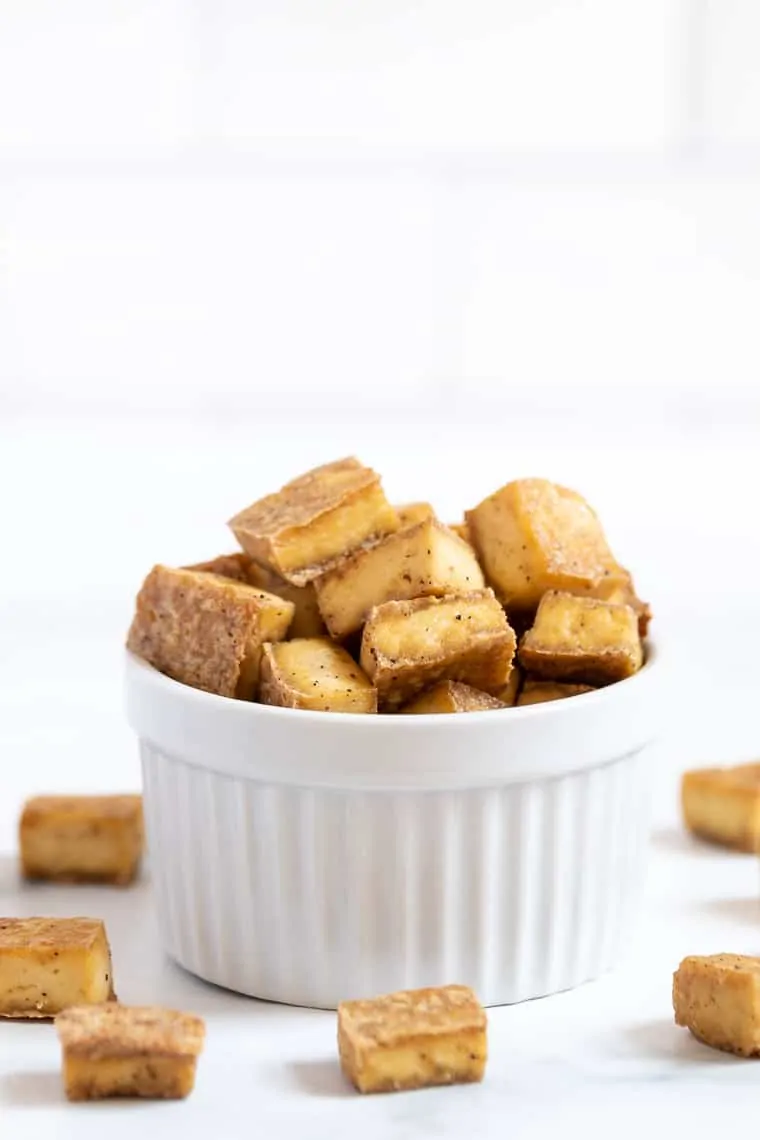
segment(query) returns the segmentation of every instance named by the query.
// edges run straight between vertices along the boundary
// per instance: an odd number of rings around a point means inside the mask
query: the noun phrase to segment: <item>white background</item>
[[[259,0],[185,3],[3,0],[0,9],[0,461],[3,522],[0,579],[4,719],[21,788],[94,782],[81,749],[114,716],[119,643],[134,588],[151,562],[211,555],[228,543],[222,522],[242,505],[311,463],[356,450],[384,472],[394,497],[431,496],[444,512],[458,512],[508,477],[537,472],[577,485],[592,499],[665,620],[670,607],[689,622],[659,622],[661,634],[701,637],[713,695],[731,672],[726,699],[743,683],[735,658],[721,668],[706,650],[754,601],[756,446],[760,401],[757,319],[760,270],[760,81],[756,65],[760,15],[751,0],[559,0],[450,2]],[[110,721],[97,782],[133,779],[131,750]],[[68,737],[43,700],[77,677],[80,668],[92,691],[85,708],[63,704]],[[27,765],[31,723],[51,744]],[[7,843],[16,802],[9,796],[0,811],[0,835]]]
[[[0,0],[0,701],[6,793],[0,800],[0,847],[11,847],[19,799],[35,790],[134,786],[139,776],[120,708],[120,646],[136,587],[151,563],[210,556],[229,545],[223,521],[256,496],[315,462],[354,451],[383,471],[392,498],[430,497],[451,518],[511,476],[540,473],[579,487],[600,510],[616,547],[654,603],[674,676],[671,734],[662,769],[752,755],[760,736],[741,714],[755,691],[757,607],[760,246],[760,9],[750,0],[371,0],[358,5],[341,0],[109,0]],[[658,802],[673,812],[674,775]]]
[[[483,1090],[448,1090],[437,1100],[390,1098],[374,1105],[337,1102],[333,1023],[293,1011],[250,1007],[190,982],[161,958],[140,887],[124,907],[111,895],[101,901],[132,1000],[172,1000],[207,1013],[215,1043],[182,1126],[234,1136],[240,1088],[253,1089],[258,1125],[287,1118],[297,1135],[336,1135],[340,1127],[401,1136],[447,1118],[457,1127],[513,1126],[515,1139],[583,1128],[588,1137],[687,1127],[693,1137],[743,1129],[756,1098],[755,1071],[698,1047],[671,1026],[669,973],[683,952],[757,949],[756,876],[752,861],[689,847],[678,831],[676,784],[682,768],[760,755],[758,432],[760,428],[760,7],[752,0],[81,0],[0,0],[0,851],[12,851],[21,799],[38,791],[133,789],[140,783],[134,745],[121,715],[121,646],[136,588],[150,564],[208,557],[230,546],[224,519],[307,466],[354,451],[382,471],[393,500],[429,496],[449,519],[509,478],[537,473],[578,487],[600,511],[614,546],[654,606],[669,716],[658,752],[655,832],[647,909],[626,967],[602,984],[495,1016],[494,1055],[502,1058]],[[1,1052],[0,1103],[11,1106],[13,1136],[101,1134],[100,1117],[61,1112],[55,1042],[34,1031]],[[1,860],[0,913],[39,905],[18,891],[13,860]],[[70,896],[47,894],[50,909],[74,906]],[[133,1118],[115,1113],[108,1126],[133,1130]]]

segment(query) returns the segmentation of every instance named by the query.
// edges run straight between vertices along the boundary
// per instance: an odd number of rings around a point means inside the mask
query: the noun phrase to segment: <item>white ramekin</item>
[[[543,705],[462,715],[372,716],[294,711],[220,698],[176,683],[132,656],[127,663],[127,715],[140,740],[148,842],[162,938],[169,955],[191,972],[215,984],[264,999],[332,1010],[342,999],[452,982],[472,985],[486,1006],[510,1003],[567,990],[611,968],[632,921],[646,857],[649,783],[647,749],[657,731],[657,654],[651,648],[646,666],[634,677],[596,692]]]

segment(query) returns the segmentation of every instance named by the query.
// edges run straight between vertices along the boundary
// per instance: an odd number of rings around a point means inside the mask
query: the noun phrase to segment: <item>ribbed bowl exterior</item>
[[[600,975],[614,964],[631,924],[644,869],[648,831],[648,750],[561,776],[480,788],[437,791],[308,788],[222,775],[171,756],[143,739],[141,744],[148,839],[162,936],[168,953],[189,971],[211,982],[254,997],[331,1010],[343,999],[452,982],[472,985],[485,1005],[508,1004],[568,989]]]

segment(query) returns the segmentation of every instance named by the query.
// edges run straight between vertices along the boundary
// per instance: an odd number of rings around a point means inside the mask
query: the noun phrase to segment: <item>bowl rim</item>
[[[657,646],[651,645],[644,666],[632,677],[575,698],[501,710],[484,710],[463,715],[375,715],[290,709],[223,697],[175,681],[128,652],[125,690],[127,719],[140,740],[144,760],[156,754],[210,772],[261,783],[316,788],[380,790],[441,790],[530,781],[598,767],[642,750],[657,736],[661,710],[656,681],[660,664]]]
[[[428,713],[403,716],[397,714],[370,714],[298,709],[264,704],[225,696],[198,689],[170,677],[129,650],[125,650],[128,681],[130,672],[137,672],[169,698],[185,698],[215,712],[234,709],[234,715],[289,721],[296,714],[300,722],[308,721],[320,724],[382,724],[386,728],[371,728],[373,732],[384,731],[391,724],[396,732],[400,723],[409,724],[412,732],[415,725],[441,724],[442,714]],[[507,706],[503,709],[489,709],[470,712],[463,716],[446,716],[445,723],[460,732],[463,722],[470,726],[509,712],[511,722],[518,717],[524,720],[549,718],[560,713],[566,714],[570,705],[588,710],[592,704],[599,705],[647,684],[653,671],[659,670],[661,663],[661,650],[656,640],[647,639],[645,646],[646,655],[644,663],[636,673],[619,681],[574,696],[571,700],[558,700],[523,706]]]

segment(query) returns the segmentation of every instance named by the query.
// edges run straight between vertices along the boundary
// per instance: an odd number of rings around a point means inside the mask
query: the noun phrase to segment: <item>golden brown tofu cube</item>
[[[472,545],[472,540],[469,527],[466,521],[448,524],[449,529],[455,533],[458,537]]]
[[[513,661],[511,670],[506,684],[498,690],[495,695],[503,707],[512,707],[516,705],[523,680],[523,675],[522,671],[517,663]]]
[[[593,686],[531,679],[526,679],[516,702],[518,706],[523,706],[554,701],[594,691]]]
[[[391,535],[370,547],[366,547],[342,560],[315,583],[318,603],[327,628],[333,637],[341,639],[362,628],[370,609],[387,601],[436,596],[482,589],[486,584],[472,548],[435,520],[430,519]]]
[[[19,838],[22,873],[26,878],[71,882],[100,882],[122,885],[132,882],[138,869],[144,846],[142,800],[139,795],[106,795],[102,796],[38,796],[25,803],[19,825]]]
[[[686,772],[682,777],[681,794],[683,816],[686,828],[699,837],[723,846],[745,852],[760,853],[760,763],[750,763],[727,768],[710,768]]]
[[[0,918],[0,1017],[29,1019],[34,1018],[50,1018],[71,1005],[103,1003],[115,999],[110,950],[103,921],[90,918],[32,918]]]
[[[710,1047],[747,1057],[760,1056],[760,959],[732,954],[717,954],[705,957],[691,956],[684,959],[673,977],[673,1002],[676,1024],[688,1028],[695,1037]]]
[[[58,1015],[55,1026],[62,1046],[64,1087],[69,1101],[81,1101],[120,1097],[159,1099],[181,1099],[187,1097],[194,1088],[197,1059],[203,1048],[205,1033],[205,1023],[196,1016],[156,1007],[130,1007],[114,1003],[109,1005],[73,1007]]]
[[[399,712],[406,714],[451,714],[502,709],[506,706],[495,697],[464,684],[450,681],[442,681],[423,693]]]
[[[430,519],[435,519],[435,511],[431,504],[427,502],[419,501],[394,506],[397,516],[400,530]]]
[[[210,573],[244,583],[250,583],[249,571],[253,560],[246,554],[242,552],[236,552],[231,554],[217,556],[216,558],[202,562],[182,567],[182,569],[198,572]]]
[[[648,603],[644,602],[637,596],[631,574],[622,567],[618,567],[618,573],[605,580],[597,590],[594,595],[611,602],[630,605],[637,617],[640,637],[644,639],[647,635],[652,616],[652,612]]]
[[[280,491],[256,502],[235,516],[229,524],[242,548],[256,561],[267,566],[297,586],[303,586],[326,571],[338,559],[367,542],[397,530],[398,521],[395,511],[384,496],[379,476],[352,457],[316,468],[285,485]]]
[[[318,637],[325,633],[325,626],[320,613],[314,583],[309,583],[304,586],[295,586],[268,568],[252,562],[248,571],[248,580],[254,586],[284,599],[292,604],[294,608],[293,617],[287,635],[289,639]]]
[[[515,646],[515,637],[503,610],[490,589],[453,596],[387,602],[371,610],[363,633],[360,659],[363,668],[378,690],[380,708],[396,709],[410,701],[415,695],[442,680],[456,680],[494,695],[507,683]]]
[[[509,611],[534,611],[547,589],[591,594],[609,579],[614,580],[620,573],[606,540],[598,518],[586,501],[576,492],[542,479],[522,479],[507,484],[465,515],[471,538],[478,553],[487,580]]]
[[[305,710],[361,713],[375,713],[377,709],[377,694],[375,688],[349,653],[326,638],[318,639],[297,639],[264,647],[260,692],[260,703]]]
[[[227,555],[223,555],[204,563],[199,563],[183,568],[197,571],[215,574],[242,582],[281,598],[293,604],[294,612],[288,631],[288,637],[317,637],[326,631],[319,611],[314,586],[310,583],[303,587],[297,587],[267,567],[258,564],[244,552]]]
[[[257,690],[262,645],[266,641],[278,641],[286,635],[294,612],[292,603],[246,584],[211,573],[169,568],[158,564],[148,575],[138,595],[135,615],[128,636],[127,647],[166,675],[195,688],[229,697],[252,700]]]
[[[541,600],[533,626],[522,639],[518,655],[521,666],[541,679],[573,681],[593,685],[601,685],[621,680],[635,673],[642,665],[643,657],[636,616],[630,606],[617,604],[550,590]]]
[[[437,988],[404,991],[368,1000],[342,1002],[338,1008],[338,1042],[341,1068],[348,1079],[361,1094],[417,1089],[431,1086],[478,1082],[483,1079],[487,1058],[487,1017],[473,991],[465,986],[450,985]]]

